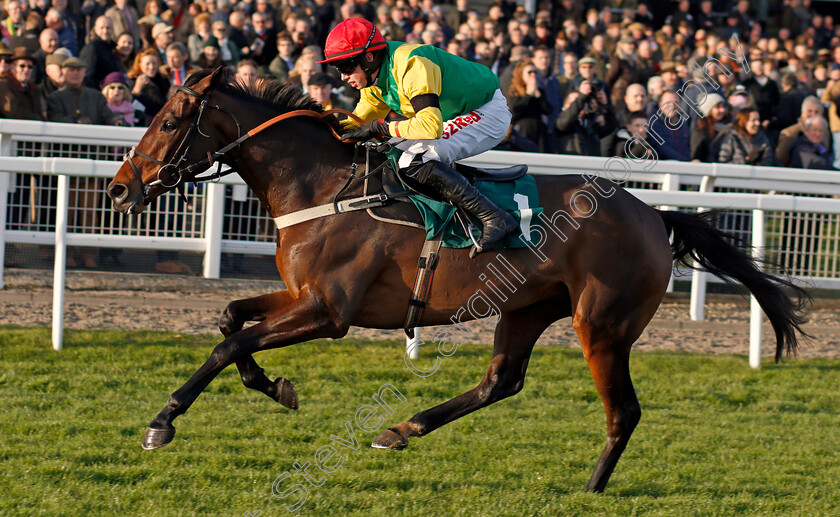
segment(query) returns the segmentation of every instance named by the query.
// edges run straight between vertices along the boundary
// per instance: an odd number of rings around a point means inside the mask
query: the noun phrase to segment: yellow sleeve
[[[362,119],[364,123],[368,123],[378,119],[383,119],[391,110],[388,106],[375,95],[374,91],[379,92],[378,87],[369,87],[361,90],[361,96],[359,101],[353,112],[357,116]],[[359,124],[351,118],[348,118],[341,123],[343,129],[348,130],[358,128]]]
[[[399,82],[399,86],[405,96],[410,100],[419,96],[431,94],[437,96],[441,94],[441,71],[438,65],[423,56],[412,56],[407,61]],[[389,131],[392,135],[409,139],[437,139],[441,138],[443,127],[442,115],[438,106],[427,106],[416,112],[414,116],[405,121],[393,122],[389,123]]]

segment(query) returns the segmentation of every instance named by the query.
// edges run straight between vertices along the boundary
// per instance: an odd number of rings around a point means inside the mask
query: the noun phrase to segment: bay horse
[[[434,286],[419,326],[445,325],[482,316],[462,309],[474,295],[489,285],[483,272],[500,256],[516,272],[520,285],[499,298],[492,359],[485,375],[475,388],[390,428],[374,439],[373,447],[402,449],[410,438],[423,436],[451,421],[522,391],[529,358],[540,335],[554,322],[570,316],[606,413],[608,441],[585,488],[602,492],[642,414],[627,364],[632,346],[656,312],[666,291],[674,261],[694,261],[705,269],[732,282],[741,282],[758,300],[776,330],[776,359],[796,351],[808,295],[785,279],[765,274],[748,255],[728,243],[724,234],[709,224],[709,216],[655,210],[608,180],[578,175],[536,177],[545,217],[541,217],[541,243],[536,247],[485,252],[471,260],[468,249],[442,248]],[[254,360],[253,353],[322,338],[342,338],[351,326],[402,329],[425,232],[415,228],[383,223],[358,210],[314,219],[277,230],[276,265],[287,289],[227,304],[218,323],[224,338],[202,366],[170,398],[148,427],[143,443],[145,449],[161,448],[174,438],[174,422],[224,368],[235,362],[245,386],[260,391],[289,408],[297,409],[297,393],[291,382],[281,377],[272,382]],[[357,155],[353,144],[339,142],[330,130],[333,125],[315,117],[292,117],[267,127],[262,125],[275,115],[300,109],[313,116],[323,109],[293,88],[267,80],[247,89],[228,80],[221,69],[197,73],[167,101],[107,188],[115,210],[137,215],[156,197],[191,180],[215,161],[227,163],[241,175],[272,218],[331,203],[343,189]]]

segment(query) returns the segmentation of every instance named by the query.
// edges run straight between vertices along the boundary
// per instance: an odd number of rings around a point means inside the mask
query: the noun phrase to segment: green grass
[[[367,448],[374,435],[354,427],[361,446],[357,451],[338,447],[345,462],[334,473],[322,474],[313,464],[307,472],[325,479],[323,486],[309,488],[309,498],[295,514],[340,516],[629,515],[836,515],[840,504],[840,415],[840,360],[791,361],[778,367],[767,362],[761,371],[749,370],[745,357],[635,352],[631,366],[644,414],[604,495],[582,491],[605,441],[604,413],[579,350],[537,348],[531,362],[525,389],[517,396],[467,416],[423,438],[415,438],[401,453]],[[384,382],[394,385],[408,398],[405,404],[390,400],[396,414],[387,416],[381,430],[471,388],[483,375],[492,350],[485,346],[466,346],[442,362],[439,372],[425,379],[412,375],[402,362],[400,342],[322,341],[256,355],[270,376],[282,375],[293,380],[299,392],[301,409],[292,413],[259,393],[244,389],[234,368],[224,371],[176,424],[178,433],[170,446],[150,453],[138,447],[146,425],[208,355],[218,338],[155,333],[67,332],[65,350],[57,354],[49,347],[49,329],[0,329],[0,515],[241,515],[282,516],[298,494],[282,500],[272,496],[271,483],[295,463],[310,462],[332,434],[346,438],[344,425]],[[425,347],[419,363],[431,365],[432,349]],[[297,481],[285,480],[283,490]]]

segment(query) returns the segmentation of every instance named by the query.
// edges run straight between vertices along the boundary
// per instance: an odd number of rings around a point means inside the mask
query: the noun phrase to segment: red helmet
[[[318,63],[331,63],[354,57],[368,51],[386,48],[386,41],[372,23],[362,18],[353,18],[342,21],[329,34],[325,44],[325,59]]]

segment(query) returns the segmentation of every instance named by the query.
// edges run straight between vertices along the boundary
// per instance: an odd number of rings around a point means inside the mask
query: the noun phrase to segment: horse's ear
[[[216,88],[225,76],[225,66],[218,66],[213,72],[210,77],[210,83],[209,87],[211,90]]]

